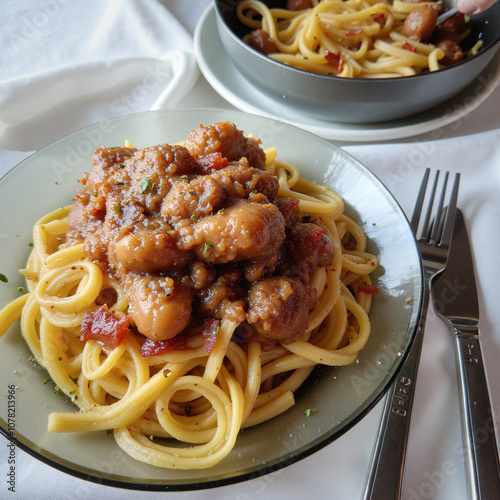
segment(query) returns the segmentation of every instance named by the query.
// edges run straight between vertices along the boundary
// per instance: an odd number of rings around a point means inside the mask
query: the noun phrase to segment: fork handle
[[[402,494],[404,471],[415,387],[417,372],[423,339],[426,313],[422,312],[420,322],[418,326],[413,344],[397,376],[388,393],[378,437],[367,481],[365,487],[364,500],[377,500],[400,499]],[[427,309],[427,302],[424,298],[424,309]]]
[[[500,485],[499,458],[495,435],[495,426],[491,406],[479,335],[455,326],[455,342],[457,365],[459,376],[459,389],[466,474],[468,478],[470,498],[474,500],[494,498],[500,498]]]

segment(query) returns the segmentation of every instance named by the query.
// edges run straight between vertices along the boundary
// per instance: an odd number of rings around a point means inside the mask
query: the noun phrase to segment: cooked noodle
[[[119,446],[137,460],[159,467],[186,469],[211,467],[227,456],[233,447],[240,429],[260,424],[289,409],[294,403],[294,393],[304,382],[317,364],[339,366],[353,363],[368,339],[370,332],[369,311],[373,293],[357,290],[361,284],[371,284],[370,275],[377,267],[377,258],[366,250],[366,237],[361,227],[345,215],[343,200],[331,189],[303,179],[295,165],[276,160],[276,150],[266,150],[266,170],[279,178],[278,198],[298,198],[300,214],[321,218],[334,245],[335,254],[332,265],[316,269],[312,279],[319,301],[309,313],[309,326],[301,337],[290,344],[277,344],[271,349],[263,349],[260,342],[241,343],[235,340],[236,321],[226,318],[221,319],[214,347],[208,354],[201,333],[193,334],[185,348],[147,357],[140,354],[143,337],[133,330],[112,350],[93,340],[80,340],[82,318],[87,311],[96,311],[101,306],[96,301],[101,291],[113,288],[117,297],[108,310],[118,319],[126,318],[128,307],[126,293],[121,282],[105,273],[85,255],[82,244],[68,246],[64,244],[69,229],[68,216],[71,206],[59,209],[43,217],[34,225],[34,247],[27,266],[21,273],[26,276],[29,292],[6,306],[0,313],[0,336],[20,316],[23,336],[38,364],[46,369],[57,387],[79,407],[79,412],[53,413],[49,416],[48,431],[56,432],[112,431]]]
[[[296,11],[267,7],[262,1],[246,0],[237,5],[237,14],[240,21],[253,30],[262,29],[268,33],[279,52],[267,54],[273,59],[294,67],[314,72],[344,77],[369,78],[383,78],[414,75],[426,71],[434,71],[441,68],[440,60],[444,57],[443,51],[431,43],[424,43],[402,36],[403,25],[407,15],[415,9],[424,6],[441,8],[441,2],[406,2],[395,0],[391,3],[378,0],[312,0],[313,8]],[[479,45],[472,50],[477,53]],[[248,34],[243,40],[248,41]]]

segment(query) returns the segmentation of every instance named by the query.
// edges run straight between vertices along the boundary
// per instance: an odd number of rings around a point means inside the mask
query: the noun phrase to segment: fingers
[[[457,4],[459,11],[465,14],[477,14],[486,10],[494,4],[497,0],[459,0]]]

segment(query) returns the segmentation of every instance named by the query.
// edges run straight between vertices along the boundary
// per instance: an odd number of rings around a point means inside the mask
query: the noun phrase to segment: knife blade
[[[431,293],[436,313],[448,323],[453,332],[457,366],[464,451],[470,499],[478,499],[500,498],[500,476],[498,451],[495,435],[495,427],[481,345],[479,325],[479,308],[473,258],[463,213],[457,209],[455,223],[446,268],[431,281]]]

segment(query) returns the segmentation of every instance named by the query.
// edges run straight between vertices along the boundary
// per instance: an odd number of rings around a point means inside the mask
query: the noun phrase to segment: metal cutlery
[[[456,5],[450,9],[439,15],[436,22],[436,26],[440,25],[442,23],[459,12],[457,6],[456,8]]]
[[[453,331],[458,374],[464,450],[470,498],[474,500],[479,499],[500,499],[500,483],[498,450],[495,435],[495,429],[480,341],[479,320],[479,309],[471,249],[463,214],[457,209],[455,227],[445,270],[432,281],[431,292],[435,309],[438,315],[447,322]]]
[[[440,172],[436,172],[429,196],[426,196],[430,170],[426,169],[419,190],[411,219],[411,226],[416,237],[422,260],[424,282],[421,314],[413,344],[388,394],[376,446],[364,495],[365,500],[384,500],[401,498],[407,446],[417,373],[424,333],[432,278],[445,268],[454,224],[460,175],[456,173],[447,204],[447,210],[443,210],[445,203],[449,173],[445,174],[438,198],[435,204]],[[423,206],[426,201],[427,207],[422,223]]]

